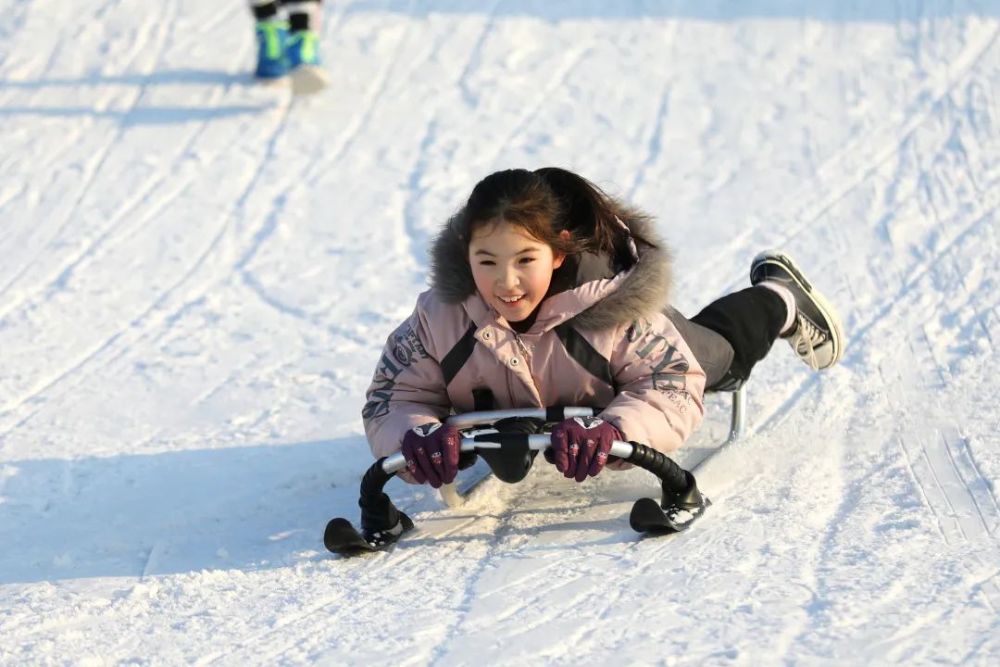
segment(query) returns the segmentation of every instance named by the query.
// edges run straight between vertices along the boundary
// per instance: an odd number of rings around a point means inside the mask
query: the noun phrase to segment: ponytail
[[[620,266],[631,266],[637,258],[636,245],[640,244],[651,248],[657,247],[651,241],[630,230],[625,221],[640,220],[649,220],[649,216],[620,202],[583,177],[573,172],[555,167],[546,167],[535,171],[549,186],[560,202],[560,218],[552,222],[555,228],[569,230],[585,251],[608,254]]]

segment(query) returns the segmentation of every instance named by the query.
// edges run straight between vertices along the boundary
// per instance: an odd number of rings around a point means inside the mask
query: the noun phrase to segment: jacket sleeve
[[[611,368],[617,389],[616,396],[601,416],[616,425],[626,438],[646,444],[667,454],[679,448],[699,425],[704,413],[703,401],[705,375],[686,343],[665,316],[657,315],[649,320],[639,321],[622,330],[612,353]]]
[[[367,438],[373,454],[378,458],[399,452],[404,433],[415,426],[445,419],[451,410],[443,374],[429,344],[428,329],[419,305],[413,314],[388,337],[371,383],[366,393],[366,401],[362,413]]]

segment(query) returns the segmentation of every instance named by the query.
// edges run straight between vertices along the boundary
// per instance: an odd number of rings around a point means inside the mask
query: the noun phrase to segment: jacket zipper
[[[514,333],[515,341],[521,353],[526,368],[525,369],[531,379],[533,385],[536,393],[539,393],[538,384],[533,374],[531,360],[531,355],[526,345],[518,334]]]
[[[521,352],[525,362],[527,365],[530,373],[531,364],[530,363],[530,354],[526,346],[519,335],[515,333],[515,340],[517,345]]]

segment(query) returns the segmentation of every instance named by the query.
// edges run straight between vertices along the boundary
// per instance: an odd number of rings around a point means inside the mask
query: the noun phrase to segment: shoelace
[[[796,351],[802,357],[807,359],[811,368],[818,370],[819,366],[814,349],[828,340],[828,336],[817,326],[804,316],[800,315],[798,317],[797,330]]]

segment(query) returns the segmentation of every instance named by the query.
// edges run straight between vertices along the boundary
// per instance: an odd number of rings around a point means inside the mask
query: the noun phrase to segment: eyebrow
[[[514,255],[521,255],[526,253],[539,251],[539,248],[530,247],[519,251]],[[485,255],[495,257],[496,255],[484,249],[480,249],[473,254],[477,256],[481,255]]]

